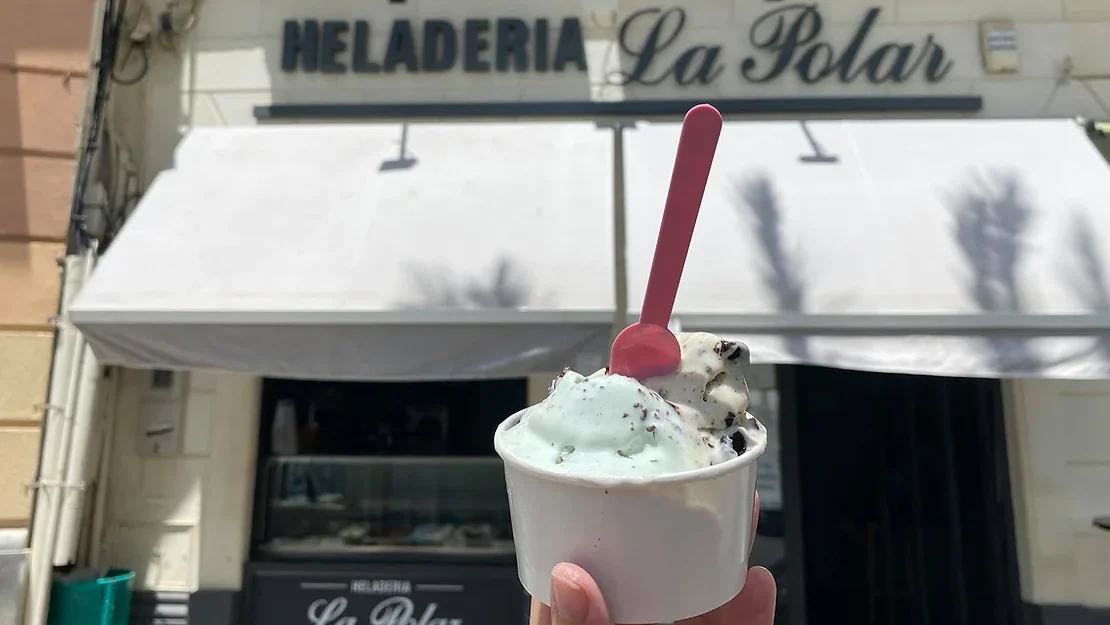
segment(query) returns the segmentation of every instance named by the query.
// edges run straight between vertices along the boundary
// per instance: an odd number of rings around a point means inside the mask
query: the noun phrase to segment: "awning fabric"
[[[193,129],[176,151],[174,167],[157,177],[69,312],[103,363],[148,368],[212,368],[298,378],[361,379],[428,379],[500,377],[555,370],[581,357],[603,362],[613,316],[612,131],[585,123],[315,125]]]
[[[1078,123],[1069,120],[726,122],[674,312],[684,330],[708,330],[748,341],[756,361],[802,363],[863,370],[963,376],[1110,378],[1110,169]],[[639,309],[679,129],[677,124],[642,124],[625,132],[630,304]]]

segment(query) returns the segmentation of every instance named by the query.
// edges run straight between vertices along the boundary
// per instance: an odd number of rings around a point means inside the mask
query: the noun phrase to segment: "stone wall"
[[[63,255],[75,166],[77,133],[85,94],[91,19],[95,5],[94,0],[7,0],[0,4],[0,528],[25,528],[32,503],[26,487],[35,477],[53,341],[51,318],[56,313],[61,275],[56,260]]]

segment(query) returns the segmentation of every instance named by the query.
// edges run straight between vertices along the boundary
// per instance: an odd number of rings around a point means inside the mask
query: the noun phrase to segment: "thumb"
[[[562,562],[553,569],[551,587],[551,608],[553,625],[613,625],[600,590],[595,581],[579,566]]]

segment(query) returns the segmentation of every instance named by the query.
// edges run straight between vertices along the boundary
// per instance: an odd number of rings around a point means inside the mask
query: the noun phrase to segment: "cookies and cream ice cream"
[[[745,374],[750,363],[750,352],[744,344],[721,339],[708,333],[681,333],[677,335],[682,351],[681,365],[674,374],[639,381],[602,370],[588,376],[566,370],[553,381],[548,398],[524,411],[518,423],[503,433],[501,448],[523,463],[578,477],[625,478],[647,477],[682,472],[722,463],[743,453],[749,442],[763,439],[765,432],[748,412],[749,395]]]

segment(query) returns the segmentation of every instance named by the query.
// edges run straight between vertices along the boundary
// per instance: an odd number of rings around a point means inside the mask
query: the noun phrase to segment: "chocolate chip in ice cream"
[[[737,432],[731,436],[732,446],[737,455],[742,455],[747,450],[747,440],[742,432]]]
[[[739,361],[746,364],[750,362],[750,354],[746,345],[742,343],[734,341],[722,340],[719,344],[719,349],[714,350],[723,355],[728,361],[733,362]]]

